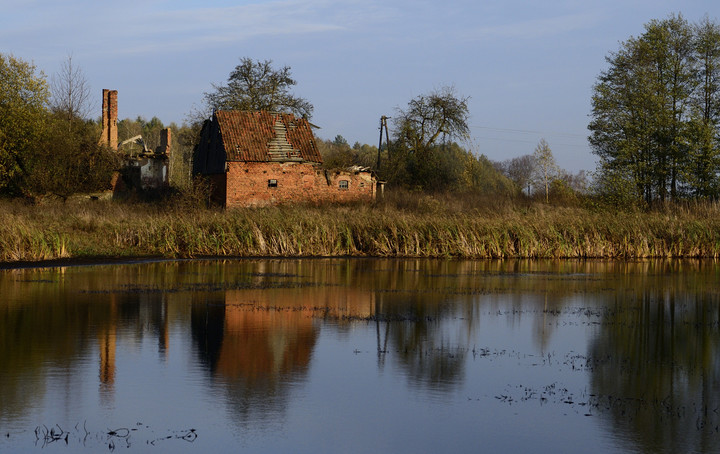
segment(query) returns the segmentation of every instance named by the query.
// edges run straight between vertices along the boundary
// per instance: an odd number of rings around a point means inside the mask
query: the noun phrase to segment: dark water
[[[450,452],[720,452],[720,264],[708,261],[586,262],[306,259],[294,260],[192,261],[0,271],[0,452],[170,452],[419,453]]]

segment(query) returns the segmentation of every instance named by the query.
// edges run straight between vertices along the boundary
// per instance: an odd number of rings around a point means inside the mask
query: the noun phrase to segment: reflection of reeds
[[[0,261],[37,260],[72,257],[150,255],[173,257],[204,256],[403,256],[407,257],[528,258],[592,257],[615,258],[668,257],[720,257],[720,209],[709,206],[650,212],[612,212],[574,207],[556,207],[544,205],[512,206],[467,206],[423,199],[410,205],[390,201],[370,206],[293,206],[221,211],[201,208],[180,209],[169,206],[103,202],[29,206],[6,201],[0,205]]]

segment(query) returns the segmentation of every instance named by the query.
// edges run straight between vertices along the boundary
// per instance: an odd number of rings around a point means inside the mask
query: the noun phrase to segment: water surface
[[[0,273],[0,452],[291,452],[301,453],[438,452],[720,452],[720,295],[720,264],[707,261],[645,261],[641,262],[386,260],[364,259],[180,261],[7,270]]]

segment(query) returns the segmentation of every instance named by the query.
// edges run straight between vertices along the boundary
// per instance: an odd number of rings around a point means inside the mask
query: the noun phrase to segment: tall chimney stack
[[[117,90],[103,89],[102,114],[102,135],[100,143],[105,145],[117,151],[118,143],[117,114]]]

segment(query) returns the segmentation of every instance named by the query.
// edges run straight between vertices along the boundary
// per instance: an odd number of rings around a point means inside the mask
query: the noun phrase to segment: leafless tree
[[[525,155],[513,158],[504,162],[503,164],[504,172],[516,185],[521,191],[527,189],[528,197],[530,194],[530,188],[535,166],[535,159],[533,155]]]
[[[535,166],[534,179],[538,185],[544,187],[546,203],[549,202],[549,190],[551,182],[559,175],[559,170],[551,150],[547,142],[542,138],[535,149],[533,155]]]
[[[81,68],[74,64],[72,55],[68,55],[67,59],[62,64],[60,70],[51,77],[51,107],[52,111],[65,117],[69,122],[78,119],[87,119],[91,114],[92,107],[90,103],[91,95],[91,90],[89,85]]]

